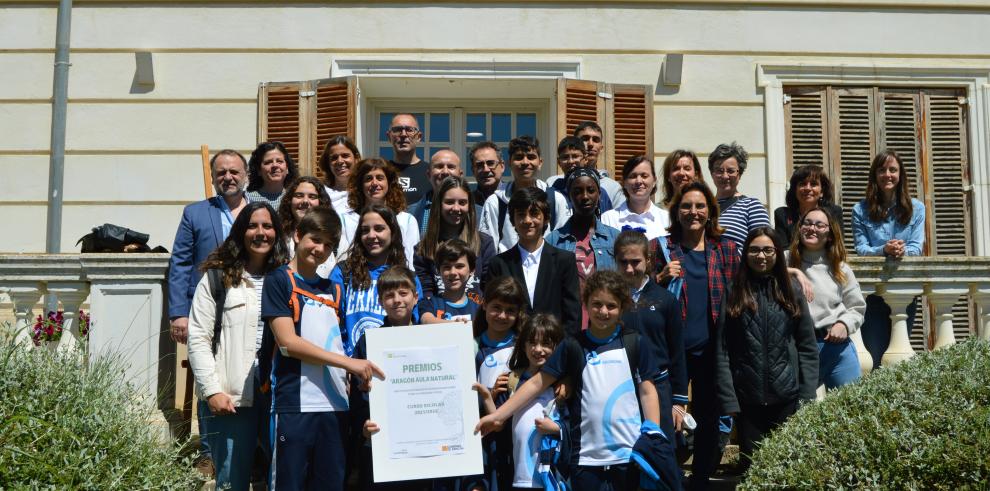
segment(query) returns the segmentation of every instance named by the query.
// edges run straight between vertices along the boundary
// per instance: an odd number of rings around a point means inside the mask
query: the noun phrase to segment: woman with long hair
[[[666,157],[662,165],[663,183],[663,198],[661,202],[664,208],[668,208],[677,192],[686,185],[696,181],[705,182],[701,165],[696,153],[690,150],[682,149],[677,149]]]
[[[743,246],[745,259],[731,287],[725,308],[719,318],[715,339],[717,364],[718,398],[724,412],[736,416],[741,443],[742,465],[748,468],[755,445],[797,410],[799,401],[812,401],[815,397],[818,384],[818,349],[815,342],[814,323],[803,295],[789,277],[780,239],[770,227],[761,227],[750,232]]]
[[[719,222],[719,208],[715,196],[704,182],[694,181],[683,186],[675,195],[670,205],[670,236],[658,238],[657,269],[661,270],[657,279],[679,299],[688,379],[692,386],[691,413],[697,422],[694,441],[694,458],[692,466],[692,487],[705,488],[718,463],[720,414],[715,396],[715,361],[714,338],[715,324],[722,311],[725,300],[726,289],[732,282],[739,265],[739,256],[734,242],[724,237]]]
[[[488,260],[495,255],[494,241],[490,236],[478,230],[478,218],[473,194],[466,180],[459,176],[450,176],[443,180],[434,197],[433,205],[430,209],[427,229],[416,250],[414,260],[415,270],[426,297],[441,295],[444,287],[435,258],[435,254],[441,242],[456,238],[465,242],[476,254],[475,270],[469,279],[467,291],[471,295],[481,298],[480,279],[485,277]]]
[[[798,268],[805,273],[814,292],[813,300],[808,305],[814,323],[819,352],[819,381],[829,389],[835,388],[857,380],[860,376],[860,365],[856,349],[850,337],[859,329],[863,322],[866,303],[856,277],[846,261],[846,252],[838,219],[824,208],[814,208],[805,213],[798,224],[798,240],[791,245],[788,261],[791,268]]]
[[[388,267],[408,264],[403,243],[403,232],[394,213],[388,207],[378,204],[370,204],[362,209],[358,215],[355,236],[343,259],[336,266],[329,278],[342,294],[338,308],[345,328],[342,332],[344,349],[349,356],[366,330],[380,327],[384,322],[386,314],[378,299],[377,279]],[[417,296],[422,298],[422,290],[417,278]],[[398,197],[404,201],[400,187]]]
[[[398,171],[390,164],[381,158],[370,158],[359,161],[348,182],[348,204],[352,211],[342,215],[343,229],[343,240],[347,241],[347,247],[357,240],[358,212],[370,205],[383,206],[392,211],[400,229],[402,242],[408,267],[414,269],[413,260],[416,246],[420,240],[419,226],[414,217],[405,211],[406,203],[402,189],[398,181]]]
[[[260,348],[265,326],[261,318],[261,293],[265,276],[287,262],[289,257],[278,218],[271,206],[264,202],[254,202],[248,204],[235,220],[227,238],[201,265],[204,274],[195,291],[189,322],[189,360],[196,383],[198,396],[207,402],[210,420],[208,437],[216,470],[217,486],[238,490],[248,490],[257,440],[262,437],[263,447],[267,447],[268,403],[258,384],[267,375],[258,373],[258,361],[254,355]],[[214,286],[222,289],[224,302],[219,306],[213,290]]]
[[[856,254],[863,256],[883,256],[897,261],[905,256],[918,256],[924,254],[926,209],[922,202],[911,197],[907,168],[902,159],[895,151],[888,149],[878,153],[871,163],[865,199],[856,204],[852,211],[852,227]],[[878,367],[890,341],[890,308],[879,295],[872,294],[867,297],[867,308],[862,333],[864,343],[874,360],[874,368]],[[907,329],[910,336],[917,307],[917,300],[907,307]]]
[[[316,178],[312,176],[302,176],[290,183],[286,189],[286,193],[279,206],[278,211],[279,218],[282,224],[282,231],[291,257],[295,250],[294,236],[298,223],[309,210],[319,207],[331,209],[339,222],[339,216],[334,209],[322,183]],[[330,256],[328,260],[317,268],[318,275],[326,279],[335,265],[337,259],[342,251],[338,250]]]
[[[299,174],[297,165],[282,142],[277,141],[261,142],[252,153],[248,162],[249,183],[247,189],[247,194],[249,201],[264,201],[277,210],[284,194],[285,186],[297,178]]]
[[[351,211],[348,202],[348,184],[351,173],[356,163],[361,160],[361,155],[357,145],[348,137],[343,135],[331,136],[324,147],[317,165],[322,172],[326,189],[335,210],[341,215]]]
[[[645,234],[649,240],[668,234],[667,228],[669,224],[669,214],[652,202],[657,191],[658,182],[653,162],[645,155],[633,156],[622,166],[622,190],[627,200],[614,209],[607,211],[600,216],[602,223],[618,230],[638,230]]]

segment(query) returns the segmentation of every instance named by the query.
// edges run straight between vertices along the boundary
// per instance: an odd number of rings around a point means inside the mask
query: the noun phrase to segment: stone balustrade
[[[907,359],[915,354],[908,336],[906,307],[918,296],[925,296],[934,308],[936,315],[934,328],[936,349],[951,345],[956,342],[953,328],[952,307],[967,294],[975,301],[977,308],[976,335],[985,340],[990,339],[990,257],[909,257],[898,260],[892,260],[881,257],[852,257],[850,263],[865,295],[873,293],[882,296],[891,309],[891,341],[881,360],[882,365],[888,366]],[[872,366],[872,360],[863,347],[861,339],[855,339],[864,369]]]
[[[175,344],[169,337],[163,319],[164,293],[169,254],[0,254],[0,292],[6,293],[11,299],[16,320],[14,331],[18,341],[30,346],[31,329],[36,315],[35,308],[43,295],[56,296],[64,313],[63,334],[57,346],[58,350],[73,351],[81,347],[77,315],[80,306],[89,298],[91,326],[86,342],[90,359],[110,353],[123,359],[127,366],[125,377],[137,387],[143,388],[145,395],[157,403],[167,420],[174,420]]]

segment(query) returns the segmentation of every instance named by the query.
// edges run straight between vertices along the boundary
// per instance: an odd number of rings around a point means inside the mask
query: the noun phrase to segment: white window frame
[[[985,67],[944,67],[888,65],[835,65],[756,63],[757,85],[764,89],[764,104],[769,205],[771,210],[783,205],[788,180],[783,85],[838,85],[899,86],[942,88],[965,88],[967,92],[967,106],[969,127],[970,177],[973,216],[971,221],[973,229],[976,256],[990,255],[990,71]]]

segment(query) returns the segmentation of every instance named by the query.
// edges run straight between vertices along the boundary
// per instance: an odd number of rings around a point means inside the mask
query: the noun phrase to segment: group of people
[[[728,432],[736,424],[745,467],[757,442],[814,396],[820,384],[832,389],[859,378],[859,361],[849,336],[862,327],[868,305],[846,260],[842,210],[833,199],[832,182],[820,166],[796,167],[784,206],[774,211],[774,227],[764,204],[738,190],[749,156],[737,143],[719,145],[708,155],[709,186],[696,153],[680,149],[666,156],[659,175],[650,155],[626,160],[616,181],[601,169],[603,132],[596,122],[584,122],[557,146],[557,163],[565,173],[543,182],[541,147],[535,137],[519,136],[510,141],[505,163],[495,142],[475,143],[466,156],[477,182],[471,186],[455,150],[438,150],[424,163],[415,154],[421,133],[415,117],[399,113],[386,131],[394,149],[394,159],[363,158],[354,142],[342,135],[329,139],[319,160],[322,177],[303,176],[280,142],[262,142],[247,160],[234,150],[221,150],[210,161],[216,197],[186,207],[176,237],[169,276],[169,313],[173,340],[187,344],[198,395],[202,452],[213,460],[217,485],[239,490],[258,478],[274,489],[415,489],[498,490],[544,487],[565,479],[573,489],[681,488],[681,474],[673,455],[687,429],[693,435],[691,488],[704,490],[718,463]],[[370,329],[448,322],[470,322],[476,337],[476,368],[485,474],[427,481],[374,484],[369,438],[382,427],[369,418],[368,395],[374,378],[388,376],[367,359],[363,334]],[[923,253],[925,207],[910,196],[905,165],[894,151],[883,151],[872,162],[866,197],[851,212],[857,254],[899,257]],[[506,166],[513,179],[502,182]]]

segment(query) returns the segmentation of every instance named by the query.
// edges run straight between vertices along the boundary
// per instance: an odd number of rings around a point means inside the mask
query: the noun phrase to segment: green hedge
[[[754,455],[754,462],[740,489],[786,488],[793,489],[988,489],[990,481],[990,344],[973,339],[947,349],[921,354],[892,368],[875,371],[864,379],[832,393],[823,401],[804,407],[761,446]]]
[[[151,427],[153,408],[140,402],[139,392],[122,381],[122,363],[106,357],[88,367],[80,356],[54,354],[43,348],[27,348],[8,341],[0,341],[0,489],[84,489],[97,490],[126,489],[195,489],[203,485],[187,459],[181,459],[179,446],[166,441],[159,429]]]

